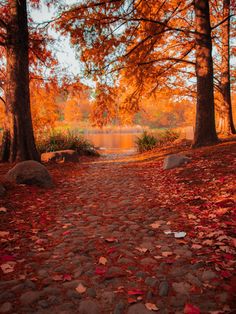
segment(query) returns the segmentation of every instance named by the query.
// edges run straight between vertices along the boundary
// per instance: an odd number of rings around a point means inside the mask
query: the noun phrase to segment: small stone
[[[45,300],[40,300],[38,303],[39,306],[43,308],[48,308],[49,307],[49,303]]]
[[[33,290],[37,288],[36,287],[35,283],[28,279],[26,281],[25,279],[24,285],[25,283],[25,287],[26,287]]]
[[[154,287],[158,284],[158,280],[155,278],[151,277],[147,277],[145,280],[145,283],[147,286]]]
[[[171,297],[170,302],[171,305],[175,307],[179,308],[183,309],[182,308],[185,304],[188,298],[186,295],[178,294],[174,297],[175,296]],[[182,311],[181,313],[183,313]]]
[[[5,303],[1,305],[0,309],[0,313],[7,313],[11,311],[12,309],[12,304],[9,302],[5,302]]]
[[[96,290],[93,288],[88,288],[87,291],[88,296],[93,297],[91,298],[96,298]]]
[[[109,304],[113,304],[114,302],[115,296],[113,292],[105,291],[104,293],[103,291],[102,297],[105,302],[105,303]]]
[[[159,296],[164,297],[162,296],[167,296],[169,291],[169,285],[167,281],[162,281],[159,286]]]
[[[74,280],[72,281],[71,281],[63,283],[64,288],[71,289],[75,288],[81,283],[83,282],[80,280]]]
[[[68,290],[66,294],[70,299],[80,299],[81,297],[81,295],[77,292],[74,290]]]
[[[42,294],[42,292],[40,291],[28,291],[30,292],[25,292],[25,293],[21,295],[20,300],[23,305],[29,305],[33,303],[39,299]]]
[[[172,286],[175,292],[180,293],[178,294],[188,295],[191,288],[191,285],[187,284],[189,283],[183,282],[176,283],[178,282],[174,283],[173,282]]]
[[[119,303],[115,306],[114,313],[112,314],[123,314],[124,313],[125,305],[123,301],[119,301]]]
[[[202,284],[200,280],[192,274],[190,273],[189,272],[186,276],[187,281],[193,285],[200,287],[202,286]]]
[[[217,277],[216,273],[210,270],[207,270],[203,272],[202,275],[202,280],[204,281],[208,281]]]
[[[48,277],[48,272],[46,270],[42,269],[38,271],[38,277],[44,278]]]
[[[49,286],[49,287],[44,288],[42,292],[42,294],[46,295],[44,294],[51,295],[55,295],[55,296],[60,294],[60,289],[57,289],[59,288]]]
[[[136,271],[136,277],[139,278],[145,278],[148,274],[147,273],[142,271],[138,271],[137,273]]]
[[[146,308],[144,304],[138,303],[137,304],[131,305],[128,310],[127,314],[150,314],[151,312]]]
[[[81,302],[79,306],[78,312],[81,314],[100,314],[103,312],[101,312],[97,303],[93,301],[89,300],[85,300]]]

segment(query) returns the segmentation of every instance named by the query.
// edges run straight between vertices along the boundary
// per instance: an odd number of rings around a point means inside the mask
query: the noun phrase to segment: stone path
[[[14,196],[14,200],[5,205],[12,220],[9,242],[3,241],[3,252],[15,258],[5,257],[6,263],[15,263],[13,272],[1,276],[0,289],[0,313],[70,314],[77,313],[84,314],[113,313],[144,314],[155,313],[147,307],[159,308],[158,313],[185,313],[200,313],[194,306],[200,309],[202,313],[232,313],[232,293],[222,287],[222,279],[208,260],[209,256],[202,254],[199,259],[190,241],[191,226],[183,223],[183,218],[172,208],[178,204],[176,194],[171,188],[173,178],[162,171],[160,162],[150,164],[124,163],[116,159],[102,158],[91,163],[75,166],[69,174],[70,165],[63,171],[58,168],[52,171],[56,180],[57,187],[50,191],[29,187],[20,187],[21,191]],[[188,234],[182,238],[176,238],[167,230],[183,231]],[[158,184],[164,184],[166,194],[160,197],[161,189],[157,189]],[[159,166],[160,175],[157,179],[151,176]],[[22,211],[28,212],[28,218],[21,218]],[[21,202],[21,193],[26,193],[27,197]],[[186,190],[190,195],[192,190]]]

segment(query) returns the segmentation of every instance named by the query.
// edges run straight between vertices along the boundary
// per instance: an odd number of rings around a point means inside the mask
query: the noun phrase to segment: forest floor
[[[25,185],[9,186],[7,195],[0,200],[0,280],[0,313],[101,314],[112,313],[116,314],[183,313],[191,314],[204,313],[236,313],[236,277],[235,266],[236,236],[235,232],[236,220],[236,138],[215,146],[192,150],[188,147],[179,145],[156,150],[142,155],[126,156],[109,155],[98,158],[84,158],[78,163],[50,164],[46,166],[54,178],[55,188],[45,189]],[[182,151],[191,158],[191,162],[181,167],[169,170],[163,170],[163,159],[167,153]],[[1,164],[0,169],[0,176],[4,175],[11,166]]]

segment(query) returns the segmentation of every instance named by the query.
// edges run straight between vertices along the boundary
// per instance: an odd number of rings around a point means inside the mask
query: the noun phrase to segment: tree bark
[[[223,19],[228,18],[222,25],[222,48],[221,53],[222,57],[221,76],[221,85],[222,101],[220,104],[219,112],[219,117],[222,126],[219,132],[226,135],[234,134],[236,133],[233,121],[232,108],[231,98],[230,83],[230,47],[229,43],[230,39],[230,0],[223,0]]]
[[[217,143],[218,141],[215,124],[214,104],[213,81],[213,70],[212,51],[211,28],[210,23],[209,4],[209,0],[195,0],[194,5],[195,14],[196,34],[196,66],[197,88],[197,101],[196,120],[193,147],[205,146]]]
[[[39,160],[39,156],[35,144],[30,107],[29,84],[29,69],[28,46],[28,32],[27,15],[26,0],[9,0],[10,12],[10,20],[7,29],[6,55],[7,63],[6,92],[7,128],[10,132],[10,151],[9,162],[33,159],[31,160]]]

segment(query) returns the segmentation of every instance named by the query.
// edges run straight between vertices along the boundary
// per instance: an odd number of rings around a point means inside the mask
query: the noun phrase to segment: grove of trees
[[[92,108],[92,120],[102,126],[115,117],[128,123],[132,120],[132,116],[140,111],[144,100],[149,98],[156,102],[158,109],[158,96],[168,94],[184,103],[191,102],[196,103],[194,147],[218,143],[216,128],[216,115],[220,132],[229,135],[235,133],[232,111],[231,93],[235,71],[231,69],[230,57],[235,54],[235,48],[230,45],[235,36],[235,17],[236,9],[234,0],[189,0],[185,1],[173,0],[87,0],[77,2],[73,5],[58,5],[57,1],[47,2],[42,0],[42,4],[54,5],[55,18],[44,23],[44,29],[51,27],[61,35],[70,37],[72,47],[77,52],[78,62],[84,63],[84,74],[96,81],[96,90]],[[1,154],[2,161],[14,161],[30,159],[40,160],[36,148],[31,114],[39,118],[33,124],[40,124],[40,120],[50,115],[53,122],[56,118],[57,112],[52,105],[56,95],[60,95],[61,91],[70,89],[67,78],[58,82],[55,75],[51,83],[46,84],[40,76],[43,65],[38,62],[56,64],[46,44],[51,42],[48,33],[40,34],[39,29],[31,30],[28,25],[27,6],[40,6],[40,1],[9,0],[0,2],[0,48],[3,56],[0,64],[1,70],[1,87],[4,92],[2,98],[5,110],[4,129]],[[72,95],[67,101],[68,106],[65,113],[68,120],[78,119],[82,116],[77,104],[76,97]],[[39,72],[39,82],[30,83],[29,64],[34,63]],[[30,106],[30,95],[33,104],[40,98],[45,101],[38,102],[38,106],[44,107],[46,114],[40,118],[40,108]],[[83,90],[84,104],[87,104],[89,97],[85,86],[79,85],[79,91]]]

